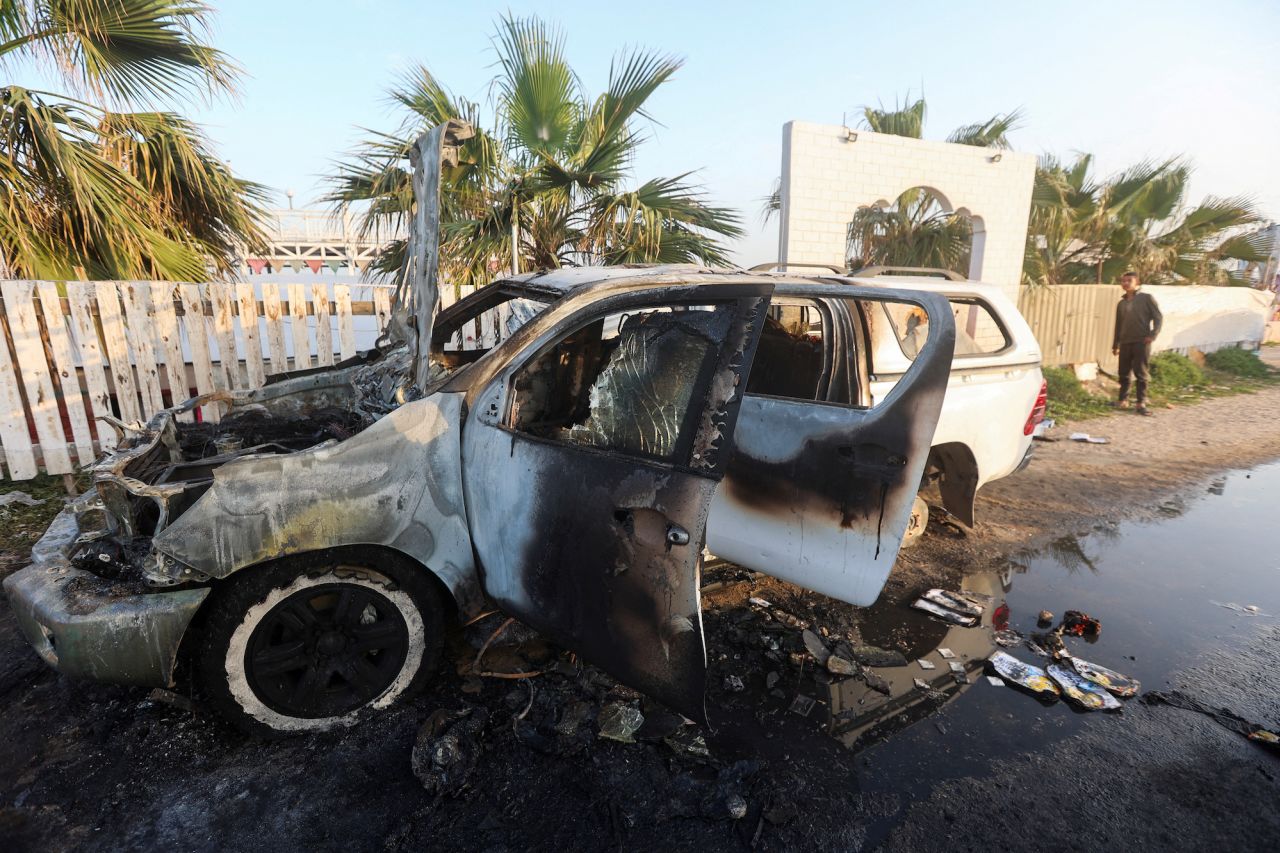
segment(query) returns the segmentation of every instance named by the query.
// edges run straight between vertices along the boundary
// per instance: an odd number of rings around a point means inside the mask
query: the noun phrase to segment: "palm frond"
[[[583,108],[577,80],[564,54],[563,35],[536,18],[520,19],[505,16],[500,22],[494,42],[502,72],[495,82],[502,111],[509,127],[509,142],[535,153],[548,156],[564,151]]]
[[[906,99],[900,105],[896,101],[893,108],[887,108],[882,104],[877,107],[866,106],[863,110],[864,125],[871,131],[919,139],[923,137],[923,132],[927,110],[925,98],[921,97],[913,102]]]
[[[3,24],[10,37],[0,48],[0,59],[22,57],[45,62],[77,91],[126,103],[148,103],[178,95],[209,94],[232,91],[239,70],[225,54],[206,43],[204,38],[211,9],[207,5],[189,0],[31,0],[25,3],[6,3],[2,5],[25,7],[25,14],[6,15]]]
[[[1012,148],[1007,135],[1019,126],[1023,118],[1022,109],[1016,109],[1008,113],[991,117],[985,121],[962,126],[953,131],[946,141],[953,143],[980,147],[1006,149]]]

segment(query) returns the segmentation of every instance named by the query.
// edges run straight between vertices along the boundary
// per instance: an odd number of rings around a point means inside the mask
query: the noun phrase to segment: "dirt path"
[[[1280,456],[1280,388],[1272,387],[1250,394],[1214,399],[1160,411],[1145,419],[1127,411],[1078,423],[1059,423],[1049,435],[1057,441],[1037,442],[1032,463],[1022,472],[982,488],[977,503],[978,529],[972,532],[931,519],[930,531],[919,546],[904,553],[890,583],[895,587],[917,585],[927,577],[948,578],[1037,547],[1062,536],[1087,532],[1094,526],[1124,518],[1147,518],[1180,513],[1180,491],[1219,471],[1247,468]],[[1068,436],[1077,430],[1109,439],[1105,445],[1069,441]]]

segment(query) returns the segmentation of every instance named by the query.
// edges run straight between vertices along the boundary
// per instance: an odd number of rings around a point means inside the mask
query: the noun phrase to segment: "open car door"
[[[699,597],[700,557],[711,500],[731,443],[741,391],[766,311],[771,285],[651,288],[593,300],[579,310],[558,306],[510,342],[524,349],[475,392],[463,436],[463,477],[470,527],[486,593],[507,612],[584,656],[623,682],[651,695],[692,718],[704,720],[705,659]]]
[[[793,331],[794,346],[762,344],[752,373],[787,379],[757,394],[749,384],[740,412],[729,469],[716,494],[708,527],[708,548],[719,557],[859,606],[871,605],[879,595],[897,555],[928,458],[950,372],[955,336],[953,316],[945,297],[921,292],[840,285],[778,285],[775,289],[775,308],[789,301],[812,306],[813,316],[824,320]],[[907,303],[926,315],[919,319],[928,336],[910,368],[884,399],[871,404],[868,389],[867,339],[874,333],[875,316],[862,303],[883,301]],[[786,365],[764,363],[773,352],[786,353]],[[798,355],[810,343],[818,355],[807,360]]]

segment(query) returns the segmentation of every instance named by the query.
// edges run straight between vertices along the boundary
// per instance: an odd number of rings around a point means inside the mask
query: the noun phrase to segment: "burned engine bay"
[[[158,413],[142,428],[109,421],[119,437],[116,448],[87,469],[95,487],[73,503],[79,530],[72,562],[77,567],[109,580],[146,582],[149,586],[171,585],[175,582],[155,570],[151,539],[190,508],[212,486],[215,471],[236,460],[293,453],[346,440],[362,432],[386,414],[421,393],[405,384],[412,367],[407,347],[403,345],[382,353],[375,349],[334,367],[282,376],[256,391],[221,391],[197,397],[177,407]],[[200,419],[198,413],[212,413],[222,409],[221,418]],[[432,379],[444,378],[442,369]]]

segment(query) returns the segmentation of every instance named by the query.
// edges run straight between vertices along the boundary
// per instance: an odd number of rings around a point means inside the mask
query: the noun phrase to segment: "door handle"
[[[672,546],[685,546],[689,544],[690,540],[690,536],[687,530],[677,524],[672,523],[667,526],[666,539],[667,543]]]

